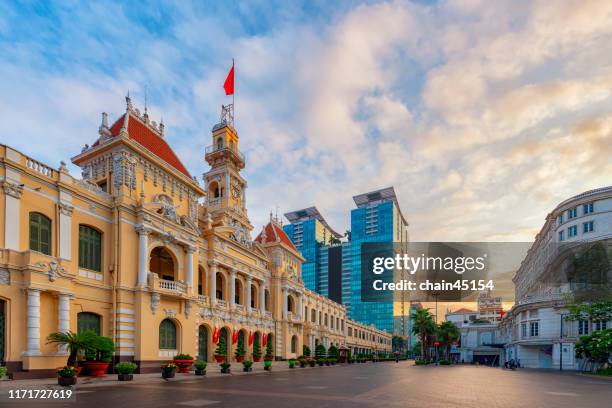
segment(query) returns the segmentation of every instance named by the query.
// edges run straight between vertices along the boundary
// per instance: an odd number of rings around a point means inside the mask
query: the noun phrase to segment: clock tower
[[[216,226],[228,227],[217,230],[226,230],[230,238],[242,243],[250,242],[250,232],[253,228],[248,218],[246,206],[246,193],[247,181],[240,175],[240,171],[245,167],[245,158],[238,148],[238,135],[231,122],[222,117],[222,121],[212,128],[212,144],[206,148],[205,159],[212,168],[203,175],[207,191],[207,210]]]

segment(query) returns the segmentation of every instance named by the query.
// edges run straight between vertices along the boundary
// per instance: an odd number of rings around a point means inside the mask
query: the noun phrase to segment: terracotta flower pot
[[[106,371],[110,364],[109,362],[87,361],[85,364],[85,366],[92,377],[103,377],[106,375]]]
[[[262,357],[260,356],[256,357],[253,358],[255,362],[259,362],[262,361]]]
[[[222,363],[224,362],[226,357],[221,355],[215,355],[214,357],[217,363]]]
[[[189,369],[193,364],[193,360],[175,360],[173,361],[178,367],[179,373],[181,373],[185,374],[189,373]]]
[[[236,357],[235,356],[236,362],[241,363],[244,361],[245,357],[246,356],[237,356]]]

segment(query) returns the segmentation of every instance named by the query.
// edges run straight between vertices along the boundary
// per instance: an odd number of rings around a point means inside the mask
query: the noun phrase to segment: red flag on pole
[[[230,70],[224,83],[223,87],[225,91],[226,95],[233,95],[234,93],[234,63],[232,63],[232,66]]]

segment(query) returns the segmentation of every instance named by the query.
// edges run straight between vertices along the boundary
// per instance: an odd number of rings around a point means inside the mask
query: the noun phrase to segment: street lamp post
[[[559,371],[563,371],[563,326],[564,318],[566,314],[560,313],[560,329],[559,350],[559,360],[560,358],[559,365]]]

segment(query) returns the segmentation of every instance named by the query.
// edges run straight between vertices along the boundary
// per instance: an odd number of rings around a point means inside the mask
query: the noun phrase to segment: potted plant
[[[330,358],[329,360],[331,365],[336,365],[337,361],[337,359],[335,358]]]
[[[206,371],[207,363],[199,360],[200,361],[196,361],[194,365],[195,371],[195,375],[199,376],[203,376],[206,375]]]
[[[294,369],[296,364],[296,360],[294,359],[289,359],[288,361],[289,367],[290,369]]]
[[[65,366],[57,370],[58,381],[58,385],[63,386],[71,386],[77,384],[77,371],[76,367],[72,366]]]
[[[320,358],[316,360],[316,363],[320,366],[326,365],[325,364],[325,362],[326,360],[322,358]]]
[[[309,357],[311,356],[311,352],[310,348],[306,345],[303,345],[303,353],[302,353],[304,357]]]
[[[114,343],[109,337],[100,336],[96,335],[91,344],[91,347],[85,351],[85,355],[86,361],[85,366],[92,377],[104,377],[109,366],[112,360],[112,354],[115,350]]]
[[[189,370],[192,365],[194,360],[192,356],[188,354],[178,354],[173,357],[173,361],[178,367],[179,373],[181,373],[185,374],[189,373]]]
[[[238,340],[237,345],[235,352],[235,357],[236,361],[240,363],[243,362],[246,354],[246,350],[245,349],[243,336],[238,336]]]
[[[315,357],[317,361],[318,364],[319,360],[323,360],[323,363],[325,363],[324,359],[325,360],[327,356],[327,351],[324,345],[322,344],[318,344],[315,349]]]
[[[262,354],[261,347],[259,343],[259,341],[255,341],[253,347],[253,359],[256,363],[257,362],[261,361],[262,357]]]
[[[137,365],[131,362],[121,362],[115,365],[115,369],[118,374],[118,381],[133,381],[133,374],[137,367]]]
[[[230,370],[231,364],[227,362],[224,362],[220,364],[221,369],[221,373],[224,374],[230,374],[231,372]]]
[[[269,371],[271,371],[273,358],[274,359],[272,346],[271,342],[268,342],[267,345],[266,350],[266,354],[264,358],[264,370]]]
[[[162,374],[162,378],[166,379],[170,378],[174,378],[177,369],[177,365],[173,363],[166,363],[161,365]]]
[[[225,337],[219,337],[218,344],[215,352],[215,356],[214,356],[217,363],[222,363],[226,360],[227,352],[227,345]]]
[[[252,372],[253,361],[246,360],[242,362],[243,366],[243,371],[246,372]]]
[[[326,366],[330,366],[331,364],[331,359],[329,358],[328,358],[324,359],[324,361]]]
[[[308,361],[308,365],[309,363],[310,367],[314,367],[316,366],[316,362],[315,359],[309,358]]]
[[[8,371],[6,367],[2,366],[0,366],[0,381],[4,380],[5,375],[6,377],[7,371]]]
[[[66,365],[77,369],[77,376],[79,373],[80,369],[77,365],[77,360],[79,353],[91,349],[93,341],[97,335],[92,331],[87,331],[79,333],[75,333],[70,331],[65,332],[55,332],[48,335],[47,340],[47,344],[56,344],[65,347],[69,352],[69,354]]]
[[[302,357],[298,359],[298,360],[300,367],[301,368],[305,368],[307,364],[307,358],[302,356]]]

